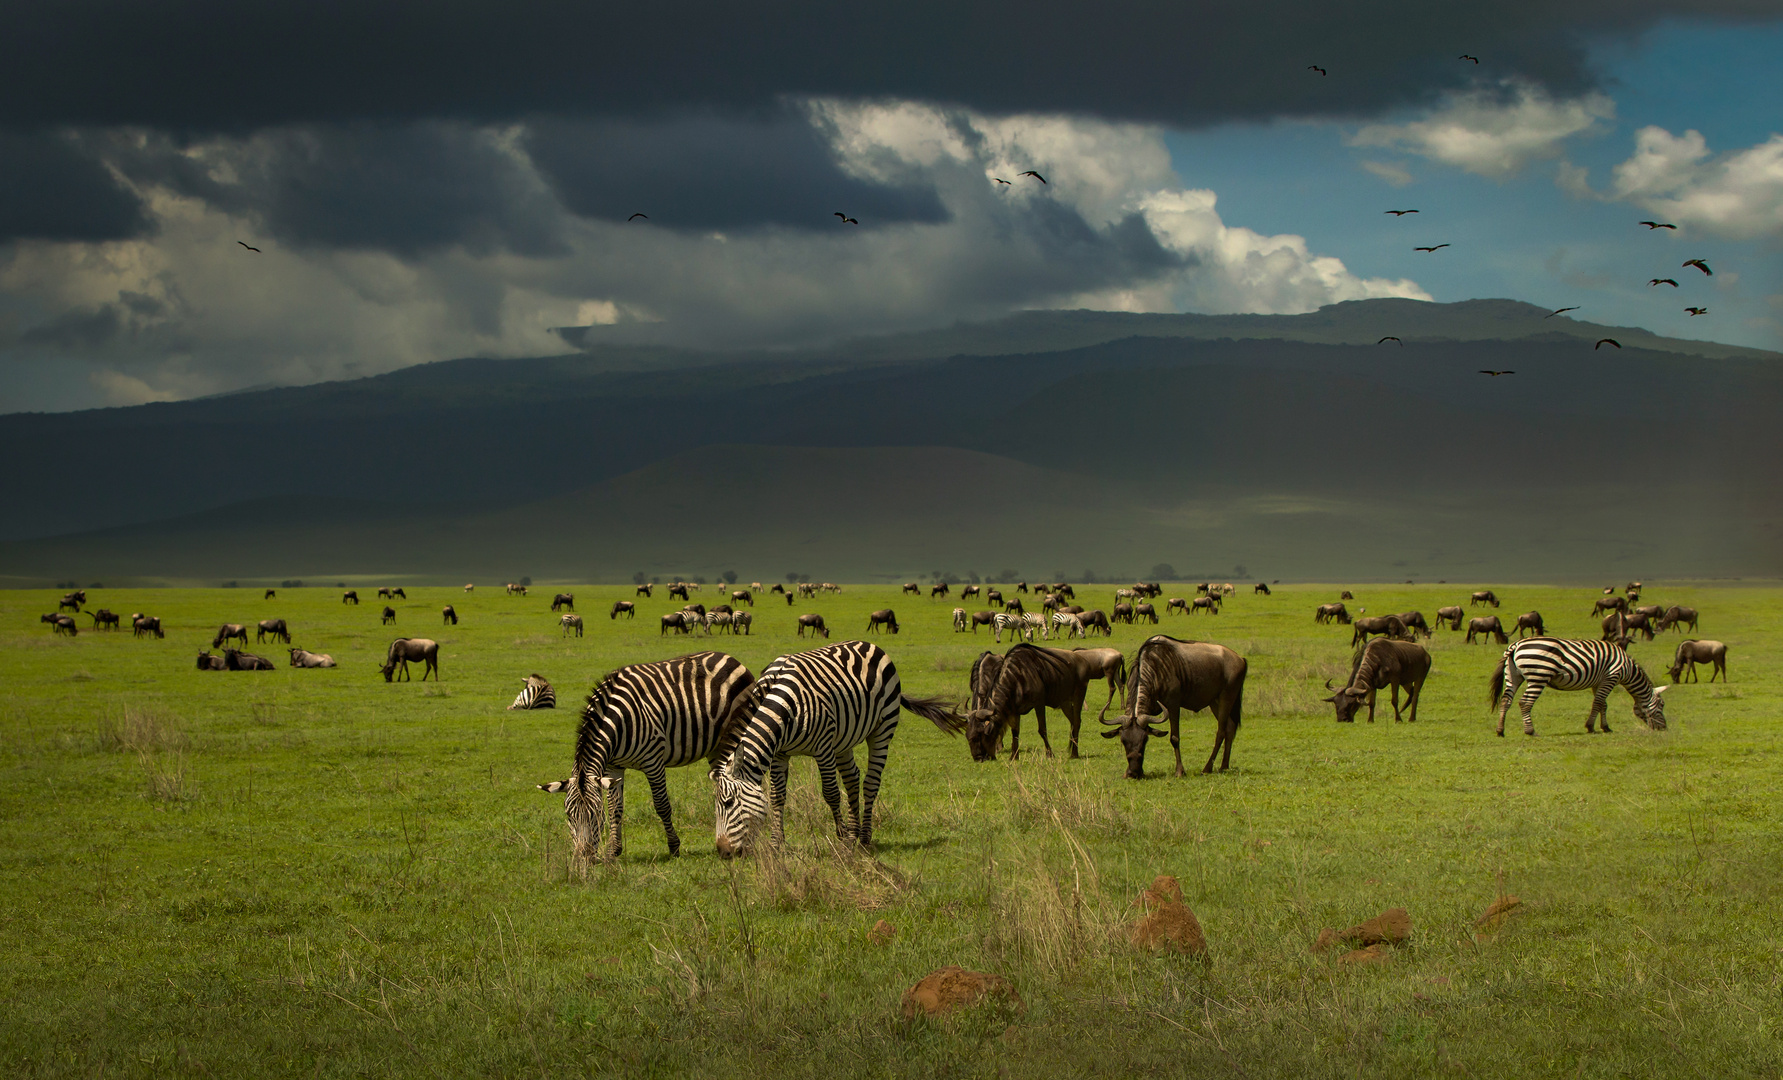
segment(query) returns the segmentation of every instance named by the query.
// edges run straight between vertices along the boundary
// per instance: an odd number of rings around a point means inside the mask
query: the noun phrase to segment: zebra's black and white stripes
[[[1657,731],[1666,728],[1663,694],[1667,687],[1656,687],[1634,659],[1620,647],[1607,642],[1543,637],[1520,641],[1508,648],[1490,680],[1492,703],[1500,708],[1497,734],[1503,737],[1505,722],[1513,697],[1518,697],[1525,734],[1535,735],[1531,709],[1544,688],[1551,687],[1564,691],[1590,689],[1595,693],[1585,729],[1592,732],[1600,716],[1603,730],[1608,733],[1607,704],[1610,693],[1620,684],[1633,697],[1635,717]]]
[[[566,793],[565,808],[577,856],[586,860],[617,857],[622,851],[623,787],[624,769],[642,770],[650,785],[655,810],[664,825],[670,855],[678,854],[680,839],[673,825],[665,770],[712,756],[727,719],[755,680],[738,660],[722,652],[702,652],[670,660],[624,667],[609,674],[590,694],[583,709],[577,735],[574,772],[569,779],[540,786],[541,790]],[[611,833],[602,853],[603,796],[612,819]]]
[[[712,775],[715,784],[717,849],[726,857],[746,848],[757,825],[772,812],[771,835],[776,842],[782,840],[789,757],[812,756],[819,770],[823,795],[832,812],[838,836],[871,846],[873,808],[901,709],[908,709],[951,734],[963,728],[964,720],[943,704],[943,699],[915,699],[903,694],[895,665],[884,650],[868,642],[850,641],[779,657],[766,670],[749,695],[749,714],[728,727]],[[864,741],[869,747],[864,792],[852,749]],[[837,774],[848,791],[849,819],[843,820]]]
[[[526,677],[522,690],[507,710],[555,709],[556,697],[554,690],[545,678],[535,673]]]

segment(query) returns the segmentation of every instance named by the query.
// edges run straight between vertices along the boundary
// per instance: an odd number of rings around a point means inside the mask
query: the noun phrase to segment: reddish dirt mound
[[[1384,963],[1392,956],[1385,944],[1377,943],[1364,948],[1351,951],[1338,958],[1338,963],[1349,964],[1365,964]]]
[[[1476,929],[1483,935],[1493,934],[1500,928],[1512,912],[1521,906],[1522,902],[1516,895],[1502,895],[1493,902],[1476,922]]]
[[[1207,956],[1207,944],[1201,927],[1194,913],[1183,904],[1180,886],[1174,877],[1160,874],[1148,889],[1141,893],[1135,903],[1149,914],[1130,925],[1130,936],[1133,944],[1141,948],[1167,950],[1200,957]]]
[[[867,935],[874,944],[881,945],[889,944],[895,937],[897,932],[895,927],[888,921],[882,918],[876,922]]]
[[[1312,950],[1317,953],[1326,952],[1339,942],[1345,942],[1365,947],[1383,944],[1397,944],[1409,938],[1412,930],[1408,912],[1403,908],[1394,908],[1384,911],[1376,917],[1341,932],[1328,928],[1322,930]]]
[[[906,992],[902,1000],[902,1014],[907,1019],[913,1019],[920,1013],[927,1016],[939,1016],[988,998],[1001,1000],[1018,1011],[1025,1010],[1025,1004],[1011,983],[1001,976],[949,966],[931,972]]]

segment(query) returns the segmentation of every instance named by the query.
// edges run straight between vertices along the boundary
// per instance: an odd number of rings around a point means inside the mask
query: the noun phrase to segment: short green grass
[[[1246,713],[1228,774],[1166,779],[1167,745],[1153,743],[1148,781],[1125,782],[1117,744],[1086,730],[1083,761],[1065,761],[1062,719],[1050,725],[1057,758],[973,765],[964,744],[907,715],[892,750],[872,860],[835,850],[809,762],[796,763],[785,849],[729,864],[712,852],[709,783],[698,768],[671,777],[685,854],[670,861],[640,778],[629,787],[626,856],[582,874],[570,864],[560,802],[532,785],[567,775],[575,711],[505,713],[527,672],[546,674],[571,706],[604,670],[708,646],[731,650],[755,670],[794,647],[792,614],[820,610],[845,639],[878,607],[896,607],[904,632],[885,639],[910,693],[961,693],[970,659],[991,640],[950,632],[947,602],[858,587],[788,608],[777,595],[759,603],[753,637],[696,642],[658,636],[662,592],[632,621],[608,621],[606,608],[630,588],[576,586],[588,636],[564,640],[547,608],[550,585],[512,599],[495,590],[411,589],[394,631],[442,641],[442,682],[386,685],[375,669],[389,638],[375,599],[345,608],[335,590],[92,590],[91,604],[163,616],[165,641],[85,631],[68,641],[36,622],[53,593],[0,592],[0,854],[5,866],[0,1067],[7,1075],[517,1075],[1028,1076],[1777,1076],[1783,1006],[1777,589],[1648,585],[1647,599],[1701,608],[1701,634],[1730,644],[1732,682],[1673,690],[1668,732],[1647,732],[1613,699],[1614,735],[1584,734],[1585,696],[1549,692],[1537,707],[1538,738],[1493,738],[1484,682],[1500,651],[1441,632],[1419,723],[1334,724],[1319,687],[1347,663],[1349,628],[1314,626],[1310,610],[1336,589],[1285,586],[1269,599],[1241,592],[1219,617],[1166,618],[1161,631],[1224,642],[1251,658]],[[193,660],[218,625],[279,615],[339,669],[281,670],[271,673],[198,673]],[[1160,872],[1177,876],[1210,941],[1211,962],[1136,953],[1122,934],[1136,895]],[[1006,974],[1027,1003],[1024,1012],[980,1010],[943,1023],[900,1019],[903,989],[946,963]],[[1415,934],[1384,966],[1356,969],[1309,949],[1321,927],[1345,927],[1395,905],[1410,909]],[[1500,587],[1503,616],[1538,607],[1555,633],[1590,634],[1593,590]],[[1352,607],[1383,613],[1463,601],[1471,585],[1361,588]],[[1502,890],[1525,901],[1495,938],[1475,941],[1473,922]],[[1185,721],[1184,759],[1198,768],[1213,737],[1205,714]],[[1659,679],[1676,634],[1634,651]],[[1148,630],[1120,627],[1113,642],[1131,653]],[[1083,603],[1108,608],[1108,589],[1084,587]],[[867,936],[880,918],[897,930],[887,945]],[[437,610],[449,601],[463,622],[442,629]]]

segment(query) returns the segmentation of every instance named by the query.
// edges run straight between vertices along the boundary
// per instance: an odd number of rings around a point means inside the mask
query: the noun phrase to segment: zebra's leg
[[[770,768],[769,779],[772,786],[771,805],[771,837],[776,844],[784,843],[784,810],[787,797],[789,766],[789,759],[785,756],[776,756]]]
[[[813,754],[819,772],[822,795],[826,804],[830,808],[838,837],[844,839],[853,839],[853,835],[844,822],[841,810],[840,791],[837,784],[838,761],[834,755],[822,754]]]
[[[624,774],[623,769],[611,769],[602,777],[601,784],[603,799],[608,806],[611,830],[603,859],[617,859],[623,851],[623,808]]]
[[[849,815],[848,830],[845,838],[858,840],[861,835],[863,826],[860,785],[860,774],[851,748],[841,752],[836,759],[836,768],[846,793]]]
[[[1611,729],[1608,719],[1608,698],[1619,682],[1613,680],[1602,685],[1595,691],[1593,701],[1593,714],[1599,717],[1602,732],[1611,734]],[[1590,720],[1588,717],[1587,730],[1591,730]]]
[[[858,841],[863,849],[870,850],[872,846],[873,817],[876,800],[889,750],[896,727],[897,718],[894,714],[889,723],[883,723],[871,735],[868,750],[868,761],[864,785]]]
[[[1523,692],[1520,696],[1519,704],[1524,727],[1525,735],[1534,736],[1535,732],[1532,713],[1533,706],[1546,684],[1534,679],[1529,679],[1525,681]]]
[[[673,857],[679,855],[680,839],[673,825],[673,812],[666,781],[666,766],[661,760],[650,762],[643,770],[650,786],[654,807],[664,827],[669,854]]]

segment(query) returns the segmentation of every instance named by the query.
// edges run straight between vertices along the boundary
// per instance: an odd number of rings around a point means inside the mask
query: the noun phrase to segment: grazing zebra
[[[1611,732],[1606,716],[1609,694],[1620,684],[1634,700],[1634,715],[1654,730],[1666,729],[1663,696],[1666,686],[1655,687],[1636,661],[1624,649],[1606,642],[1542,637],[1518,641],[1509,647],[1490,679],[1491,701],[1501,709],[1496,733],[1502,738],[1506,717],[1518,685],[1524,686],[1519,701],[1525,734],[1535,736],[1532,707],[1544,688],[1551,686],[1559,690],[1593,689],[1595,695],[1585,728],[1594,733],[1596,720],[1601,716],[1603,732]]]
[[[736,612],[731,615],[731,630],[733,634],[741,633],[746,636],[750,635],[753,621],[752,614],[748,612]]]
[[[562,614],[560,618],[560,624],[566,636],[572,629],[576,637],[582,637],[584,633],[584,623],[581,615],[569,614]]]
[[[968,624],[969,616],[965,608],[955,608],[952,612],[952,624],[955,632],[965,632],[968,628]]]
[[[715,610],[707,613],[705,617],[705,625],[707,632],[711,633],[714,626],[718,627],[721,632],[731,630],[733,626],[733,612]]]
[[[735,657],[710,650],[666,661],[625,666],[606,676],[587,698],[578,730],[571,778],[539,786],[542,791],[565,793],[565,809],[577,858],[590,861],[617,857],[624,850],[622,829],[624,769],[642,770],[649,784],[655,809],[664,826],[670,855],[678,855],[681,840],[674,828],[665,771],[705,758],[716,767],[716,750],[727,719],[738,709],[755,679]],[[602,853],[603,809],[611,809],[612,828]]]
[[[1013,615],[1002,612],[994,613],[992,622],[995,640],[1000,643],[1002,633],[1007,630],[1012,636],[1025,635],[1031,642],[1032,636],[1030,625],[1022,615]]]
[[[545,709],[555,709],[556,697],[554,690],[544,677],[535,673],[528,676],[524,681],[522,690],[511,705],[507,707],[507,711]]]
[[[727,724],[722,744],[715,750],[716,844],[720,854],[727,857],[748,848],[755,825],[771,814],[770,830],[774,842],[783,840],[789,758],[810,755],[819,769],[823,795],[832,812],[838,837],[871,848],[873,808],[901,709],[907,709],[952,735],[964,728],[964,720],[939,698],[915,699],[903,694],[895,666],[885,650],[864,641],[849,641],[776,658],[751,691],[737,717]],[[863,741],[869,745],[864,792],[853,749]],[[837,774],[848,792],[849,819],[843,820]]]
[[[1025,638],[1031,643],[1035,631],[1038,630],[1044,638],[1048,637],[1046,619],[1042,616],[1037,614],[1024,612],[1017,616],[1023,624]]]
[[[1067,638],[1087,636],[1084,627],[1075,613],[1054,612],[1052,616],[1052,622],[1056,631],[1063,632]]]

